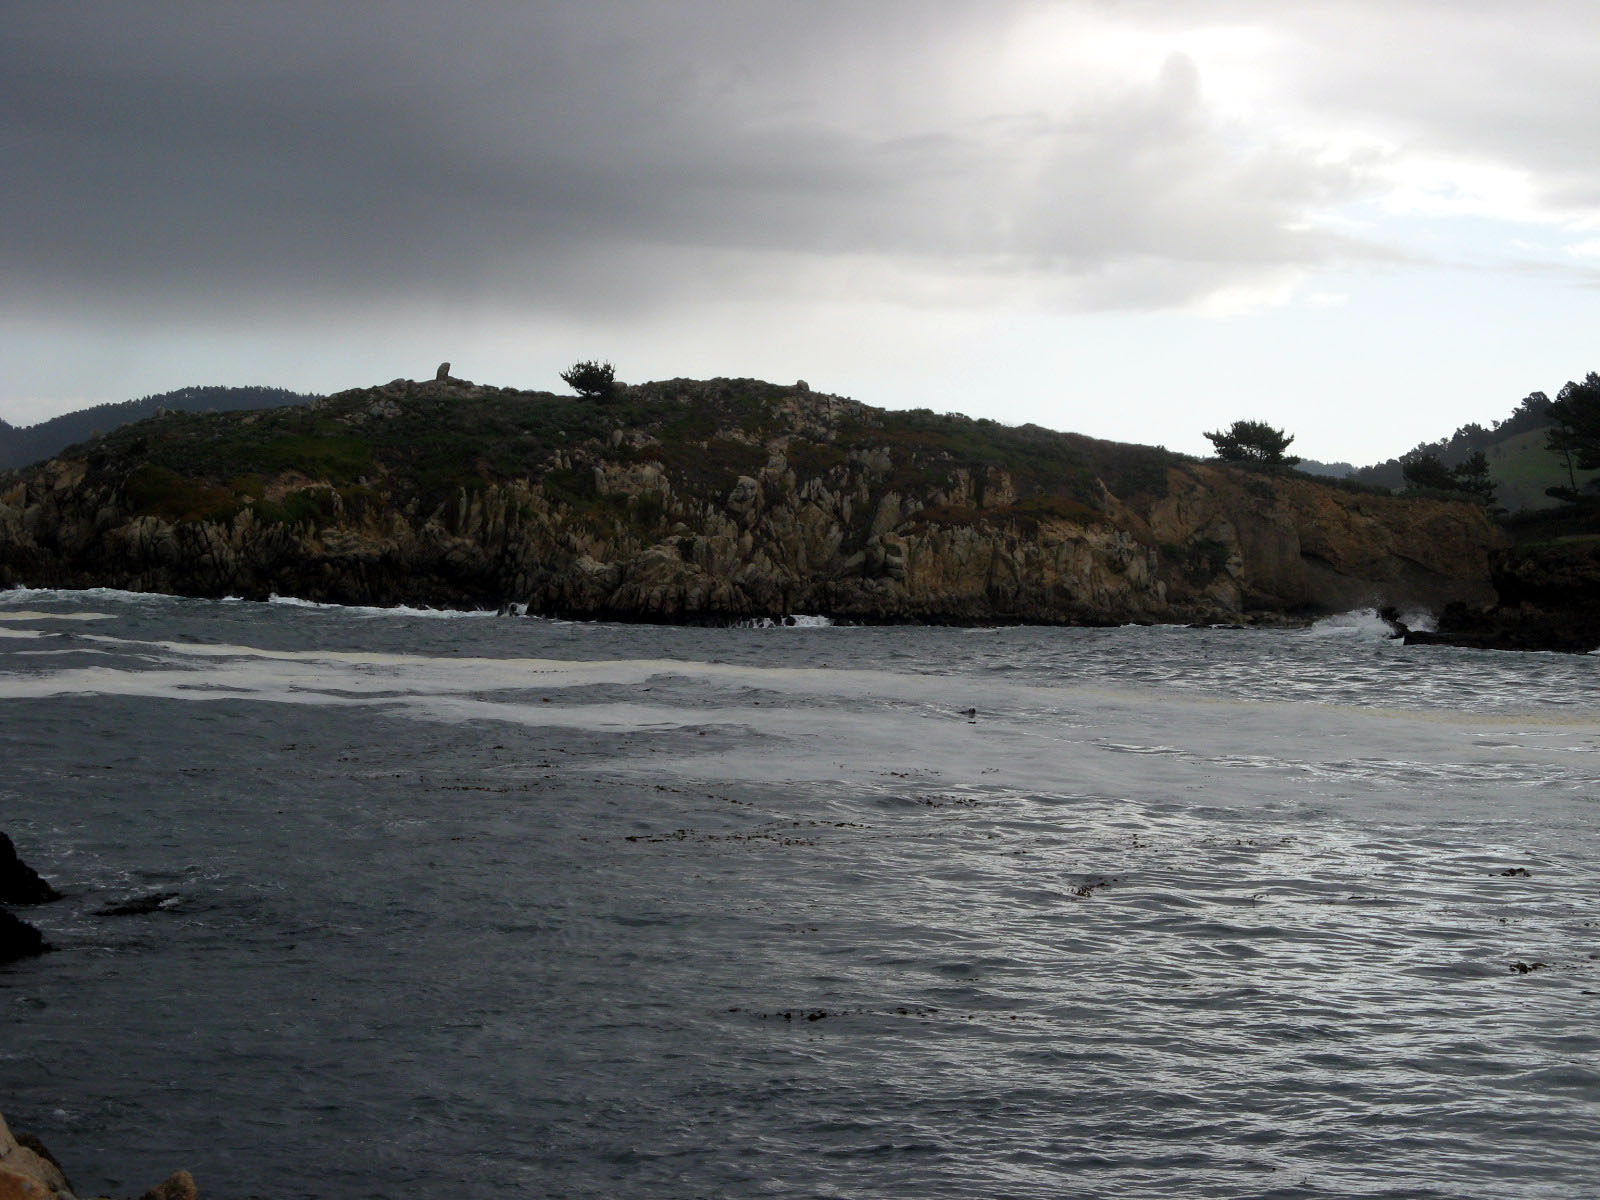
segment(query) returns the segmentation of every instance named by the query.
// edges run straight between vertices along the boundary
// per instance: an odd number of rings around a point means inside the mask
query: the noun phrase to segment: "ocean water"
[[[81,592],[0,593],[0,826],[67,899],[29,912],[60,952],[0,969],[0,1110],[55,1148],[83,1192],[136,1193],[183,1165],[210,1198],[519,1197],[1589,1197],[1600,1188],[1600,658],[1402,647],[1366,613],[1295,631],[1177,629],[658,628]]]

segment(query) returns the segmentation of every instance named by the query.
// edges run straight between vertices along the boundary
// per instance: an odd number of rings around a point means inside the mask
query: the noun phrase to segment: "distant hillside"
[[[1326,462],[1310,459],[1302,459],[1298,465],[1298,469],[1305,474],[1323,478],[1341,479],[1350,477],[1358,470],[1353,464],[1346,462]]]
[[[23,466],[55,455],[67,447],[135,421],[156,415],[161,410],[191,412],[225,412],[290,406],[305,403],[318,397],[270,387],[248,387],[195,386],[123,402],[99,405],[65,414],[32,426],[16,427],[0,419],[0,470]]]
[[[1545,494],[1547,487],[1571,485],[1565,467],[1546,445],[1547,428],[1540,428],[1494,443],[1486,452],[1493,476],[1498,486],[1497,493],[1501,505],[1512,512],[1557,507],[1562,503]],[[1576,471],[1575,481],[1580,490],[1586,481],[1600,474],[1595,471]]]
[[[1552,422],[1548,412],[1551,402],[1543,392],[1535,392],[1524,398],[1508,417],[1487,428],[1472,422],[1457,429],[1450,437],[1419,444],[1405,454],[1380,463],[1354,470],[1348,477],[1359,482],[1395,489],[1406,488],[1403,461],[1424,454],[1436,456],[1447,468],[1464,464],[1476,451],[1484,451],[1489,461],[1491,474],[1497,485],[1497,503],[1511,512],[1552,507],[1560,503],[1544,495],[1544,488],[1568,483],[1563,467],[1544,444]]]

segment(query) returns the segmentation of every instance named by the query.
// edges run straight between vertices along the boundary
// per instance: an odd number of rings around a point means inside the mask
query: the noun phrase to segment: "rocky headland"
[[[345,604],[512,608],[542,615],[705,623],[813,612],[844,621],[980,623],[1275,622],[1376,603],[1408,608],[1491,603],[1490,559],[1505,541],[1476,505],[1352,490],[1288,471],[1253,471],[1201,462],[1158,449],[926,411],[884,411],[841,397],[750,380],[668,381],[620,388],[600,401],[486,386],[450,377],[347,391],[300,407],[242,413],[168,414],[114,431],[38,465],[0,475],[0,586],[109,587],[207,597],[288,595]]]

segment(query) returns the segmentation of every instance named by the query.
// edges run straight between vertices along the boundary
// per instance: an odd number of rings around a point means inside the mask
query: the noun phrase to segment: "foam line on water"
[[[14,611],[0,611],[0,621],[16,622],[45,620],[50,621],[95,621],[113,619],[113,614],[94,612],[79,612],[61,613],[33,610],[16,610]]]
[[[0,699],[110,695],[208,702],[222,700],[371,709],[431,723],[493,722],[606,736],[665,736],[646,757],[620,748],[612,768],[629,775],[922,789],[943,787],[1002,788],[1029,793],[1158,794],[1180,802],[1228,805],[1275,803],[1287,794],[1337,806],[1436,805],[1455,782],[1493,782],[1501,789],[1575,789],[1573,730],[1593,727],[1576,714],[1507,717],[1446,712],[1342,708],[1299,701],[1254,701],[1064,684],[1056,687],[876,671],[757,667],[667,660],[563,661],[256,649],[239,645],[143,642],[89,635],[84,640],[157,655],[131,670],[104,665],[0,677]],[[639,698],[585,697],[584,688],[639,688]],[[645,698],[646,684],[672,697]]]
[[[678,678],[701,686],[751,688],[789,695],[896,701],[945,709],[1038,707],[1055,710],[1075,696],[1100,708],[1121,706],[1131,712],[1189,706],[1249,712],[1277,706],[1296,711],[1338,712],[1341,706],[1310,700],[1254,700],[1067,681],[1050,685],[864,668],[775,667],[668,659],[588,660],[434,655],[336,650],[275,650],[236,644],[123,639],[107,635],[78,634],[79,640],[147,655],[154,650],[167,665],[189,675],[207,665],[225,674],[277,664],[269,674],[314,693],[330,691],[473,692],[661,684]],[[1410,709],[1397,704],[1392,709],[1367,706],[1357,710],[1367,721],[1396,720],[1477,727],[1483,717],[1455,710]],[[1596,721],[1593,710],[1494,715],[1493,726],[1584,726]],[[27,683],[30,689],[54,678],[63,692],[115,688],[113,671],[91,680],[65,672]],[[37,631],[0,629],[0,636],[37,636]],[[8,695],[19,683],[0,678],[0,696]]]
[[[33,602],[54,600],[80,602],[85,598],[103,599],[111,601],[141,605],[196,604],[220,603],[217,601],[207,601],[173,596],[165,593],[138,592],[102,587],[82,589],[33,588],[19,586],[0,591],[0,604],[5,604],[29,601]]]
[[[459,610],[422,608],[402,605],[388,607],[372,606],[344,605],[312,601],[273,593],[266,602],[271,605],[315,611],[322,611],[366,617],[397,617],[443,619],[474,619],[501,615],[496,610],[484,609]]]

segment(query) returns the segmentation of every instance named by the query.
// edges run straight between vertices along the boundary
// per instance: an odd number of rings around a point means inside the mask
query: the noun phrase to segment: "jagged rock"
[[[743,515],[749,515],[759,503],[761,495],[761,484],[755,479],[746,475],[740,475],[727,497],[726,506],[730,511]]]
[[[0,963],[12,962],[42,954],[53,949],[36,928],[7,911],[0,909]]]
[[[31,905],[51,902],[60,899],[60,894],[19,858],[14,845],[8,835],[0,832],[0,903],[16,905]]]
[[[436,372],[435,380],[441,382],[445,382],[449,380],[451,363],[447,361],[441,363]]]
[[[0,1114],[0,1200],[69,1200],[72,1186],[57,1162],[35,1139],[13,1135]]]

